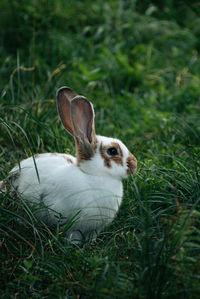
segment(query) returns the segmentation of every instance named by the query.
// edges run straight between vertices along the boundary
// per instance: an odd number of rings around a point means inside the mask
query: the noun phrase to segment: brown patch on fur
[[[8,182],[5,178],[5,181],[4,179],[0,187],[2,191],[3,189],[4,191],[7,187],[8,189]]]
[[[129,175],[133,174],[136,170],[137,166],[137,160],[129,151],[129,157],[127,159],[127,163],[126,161],[128,169],[127,170],[127,174]]]
[[[72,164],[73,164],[73,163],[72,159],[64,156],[62,157],[68,162],[66,163]]]
[[[110,159],[105,153],[105,152],[108,147],[106,146],[103,147],[102,143],[101,142],[100,149],[100,153],[102,157],[104,160],[104,166],[108,167],[106,168],[111,168],[111,163]]]
[[[92,144],[85,140],[85,142],[80,141],[82,140],[75,139],[76,143],[77,159],[77,166],[80,166],[80,163],[84,162],[89,160],[95,155],[97,147],[97,140],[95,136]]]
[[[15,197],[17,195],[16,191],[17,193],[18,185],[14,186],[14,182],[15,184],[18,178],[19,178],[20,174],[19,172],[15,172],[15,173],[8,174],[10,175],[5,179],[4,178],[2,185],[1,183],[1,187],[0,187],[2,191],[4,191],[8,190],[13,191],[9,194],[13,197]]]
[[[19,172],[14,172],[16,173],[11,173],[8,178],[8,179],[12,184],[16,182],[15,181],[19,178],[20,174]]]
[[[53,152],[53,153],[50,154],[54,156],[58,155],[58,153],[57,152]]]
[[[40,196],[40,200],[43,201],[45,196],[44,193],[41,193]]]
[[[104,165],[109,168],[111,168],[111,161],[113,161],[118,165],[124,166],[123,165],[123,153],[118,143],[112,142],[111,145],[106,146],[100,145],[100,153],[102,157],[104,160]],[[113,147],[117,148],[119,155],[115,156],[108,156],[106,153],[107,149],[111,147]]]
[[[114,156],[109,159],[113,160],[116,164],[123,166],[123,162],[122,157],[118,156]]]
[[[34,155],[34,158],[36,158],[40,156],[40,154],[38,153]]]

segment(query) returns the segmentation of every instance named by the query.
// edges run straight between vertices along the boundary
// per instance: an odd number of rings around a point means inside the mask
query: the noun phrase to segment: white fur
[[[105,167],[104,162],[99,151],[100,144],[108,145],[112,142],[117,142],[120,146],[123,152],[124,166],[128,154],[128,150],[122,142],[116,139],[99,136],[97,136],[98,143],[97,147],[97,151],[95,155],[91,160],[82,162],[79,168],[76,164],[76,158],[70,155],[64,154],[50,154],[52,153],[41,154],[35,159],[39,175],[39,181],[33,159],[32,157],[22,161],[19,166],[14,167],[10,173],[20,172],[20,176],[16,181],[15,186],[20,194],[31,203],[39,205],[38,216],[49,225],[58,223],[58,213],[62,214],[63,218],[60,222],[61,227],[76,214],[75,222],[67,235],[72,239],[76,238],[80,239],[83,237],[88,238],[89,234],[99,233],[99,231],[113,219],[121,203],[123,193],[122,178],[127,177],[126,168],[113,162],[111,168]],[[73,164],[68,162],[67,158],[72,160]],[[49,206],[49,209],[44,208]]]

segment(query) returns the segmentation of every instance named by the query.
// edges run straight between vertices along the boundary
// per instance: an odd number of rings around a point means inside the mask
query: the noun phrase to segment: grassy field
[[[55,94],[59,87],[67,85],[88,98],[94,103],[96,114],[96,130],[98,134],[120,138],[138,159],[138,172],[124,182],[124,199],[116,219],[98,237],[96,241],[87,243],[81,248],[71,245],[56,231],[50,230],[37,219],[30,208],[21,198],[13,198],[9,192],[1,195],[0,220],[1,298],[173,298],[199,298],[200,294],[200,122],[200,1],[121,1],[109,0],[63,1],[32,0],[10,1],[2,0],[0,15],[0,179],[4,179],[12,167],[22,159],[39,152],[74,152],[74,140],[63,130],[56,111]]]

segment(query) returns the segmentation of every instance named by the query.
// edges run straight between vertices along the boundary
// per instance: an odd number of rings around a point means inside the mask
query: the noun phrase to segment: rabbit
[[[122,179],[127,177],[135,172],[137,168],[137,160],[120,140],[112,138],[96,135],[94,119],[95,118],[93,105],[86,97],[78,95],[75,91],[68,87],[64,86],[57,91],[57,110],[64,128],[74,137],[76,146],[76,158],[69,154],[53,153],[42,153],[26,159],[12,169],[6,179],[0,183],[0,190],[5,190],[10,181],[13,187],[22,197],[32,204],[37,204],[39,207],[37,213],[38,217],[48,225],[59,225],[61,233],[67,223],[71,223],[65,233],[69,241],[86,242],[91,236],[95,239],[102,229],[112,221],[116,214],[122,201],[123,193]]]

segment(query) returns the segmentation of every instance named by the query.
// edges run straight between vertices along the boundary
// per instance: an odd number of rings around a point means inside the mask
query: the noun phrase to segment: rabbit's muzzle
[[[137,168],[137,159],[130,153],[129,157],[127,159],[127,163],[126,161],[127,167],[127,174],[130,175],[136,172]]]

